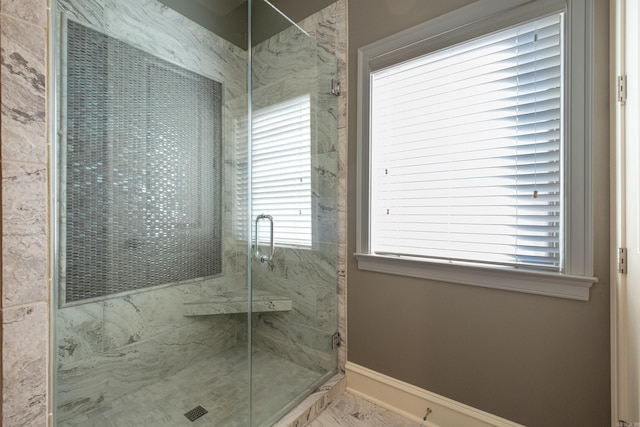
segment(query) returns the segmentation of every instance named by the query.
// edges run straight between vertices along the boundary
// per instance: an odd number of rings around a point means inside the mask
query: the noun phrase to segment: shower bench
[[[229,292],[207,298],[208,300],[184,303],[184,316],[199,316],[223,314],[248,313],[248,297],[246,292]],[[292,311],[292,300],[289,298],[275,295],[262,291],[254,290],[252,294],[252,312],[271,312]]]

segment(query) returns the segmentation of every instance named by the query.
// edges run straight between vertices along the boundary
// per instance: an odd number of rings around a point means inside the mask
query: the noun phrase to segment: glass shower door
[[[250,97],[251,134],[250,143],[252,243],[249,274],[252,305],[250,336],[252,357],[251,382],[252,426],[270,425],[332,375],[337,370],[337,350],[332,347],[332,336],[337,330],[338,235],[337,196],[337,97],[331,90],[336,78],[336,60],[313,35],[318,24],[311,16],[296,26],[267,2],[256,0],[252,8],[252,37]]]

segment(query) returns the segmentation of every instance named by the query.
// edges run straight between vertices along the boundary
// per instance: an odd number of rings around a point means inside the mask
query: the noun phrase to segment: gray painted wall
[[[288,16],[293,22],[298,22],[305,18],[322,9],[335,2],[337,0],[314,0],[310,1],[290,0],[269,0],[272,4]]]
[[[609,380],[609,192],[608,5],[607,0],[596,0],[595,33],[594,103],[595,273],[600,282],[592,287],[589,303],[360,271],[353,256],[348,257],[348,360],[379,372],[480,409],[532,427],[575,426],[604,426],[609,424],[610,401]],[[465,0],[349,0],[348,14],[349,42],[349,88],[356,88],[357,48],[472,2]],[[356,149],[356,112],[355,93],[351,90],[349,107],[348,198],[348,255],[355,252]]]
[[[242,2],[239,6],[229,10],[224,7],[225,1],[214,2],[207,8],[202,2],[178,0],[158,0],[162,3],[186,16],[221,37],[246,50],[247,46],[247,2]],[[290,23],[263,1],[254,1],[252,37],[254,46],[276,34],[288,27]],[[310,1],[288,0],[274,0],[270,2],[286,14],[293,22],[298,22],[318,11],[335,2],[335,0],[316,0]],[[224,14],[217,14],[217,5],[224,9]],[[230,2],[233,6],[238,2]]]

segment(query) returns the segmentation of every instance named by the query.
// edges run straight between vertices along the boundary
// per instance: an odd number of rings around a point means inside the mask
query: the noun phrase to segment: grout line
[[[0,159],[1,164],[10,164],[26,166],[41,166],[45,168],[46,169],[48,169],[48,164],[47,162],[41,163],[43,162],[32,162],[15,160],[5,159]]]
[[[17,310],[31,307],[37,305],[42,304],[46,306],[48,306],[48,300],[41,300],[43,301],[38,301],[30,303],[11,306],[4,306],[0,309],[5,312],[6,312],[10,310]]]

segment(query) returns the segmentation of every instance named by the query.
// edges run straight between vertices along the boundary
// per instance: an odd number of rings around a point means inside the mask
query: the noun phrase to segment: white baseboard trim
[[[412,385],[379,373],[353,363],[347,362],[345,369],[347,378],[347,391],[412,420],[430,427],[525,427],[521,425],[436,394]],[[428,408],[432,410],[426,423],[423,420]]]

